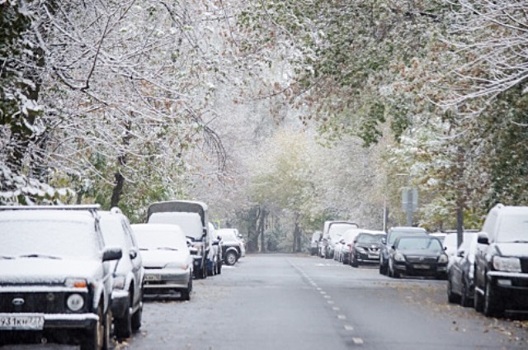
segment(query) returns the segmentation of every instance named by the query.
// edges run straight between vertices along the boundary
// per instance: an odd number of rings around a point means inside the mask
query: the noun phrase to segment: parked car
[[[79,344],[81,349],[99,350],[108,348],[112,321],[110,308],[113,278],[110,262],[120,259],[122,255],[121,249],[105,247],[99,224],[98,206],[18,206],[0,207],[0,341],[8,343],[12,340],[23,337],[22,341],[30,342],[43,340],[53,342]]]
[[[209,251],[207,265],[207,272],[209,276],[213,276],[221,273],[222,263],[223,265],[222,258],[222,245],[221,241],[218,237],[215,232],[216,230],[213,224],[209,222],[209,236],[211,248]]]
[[[464,239],[453,259],[450,258],[448,266],[447,298],[450,303],[458,302],[465,307],[472,305],[474,293],[474,272],[475,256],[477,245],[477,240],[478,236],[477,232],[469,232],[464,234]]]
[[[354,228],[360,228],[356,223],[348,221],[325,221],[323,228],[323,243],[321,246],[320,256],[324,258],[329,259],[334,257],[334,253],[335,245],[340,240],[343,233],[349,229]]]
[[[435,277],[439,279],[446,279],[448,258],[438,238],[426,235],[413,235],[409,236],[400,236],[395,240],[389,255],[388,268],[388,276],[398,278],[402,275],[411,276],[426,276]]]
[[[388,268],[389,256],[395,241],[399,237],[405,235],[411,235],[415,234],[420,235],[427,235],[427,232],[424,228],[416,227],[396,226],[398,227],[391,227],[387,233],[387,237],[382,239],[380,250],[379,273],[386,275],[388,274]]]
[[[222,228],[216,230],[215,234],[216,233],[221,240],[222,244],[222,259],[224,264],[231,266],[236,264],[236,263],[242,255],[242,242],[238,239],[237,234],[238,230],[231,228]]]
[[[113,247],[121,247],[123,254],[120,260],[111,262],[111,269],[113,272],[113,288],[111,296],[111,308],[113,317],[114,331],[117,338],[121,339],[130,337],[132,333],[138,331],[141,326],[143,304],[142,300],[143,294],[143,289],[144,269],[136,238],[127,217],[117,208],[113,208],[109,211],[100,211],[101,218],[100,223],[104,241],[106,246]]]
[[[528,310],[528,207],[520,206],[505,206],[497,203],[490,211],[486,217],[482,230],[478,235],[477,242],[477,250],[475,256],[475,281],[474,304],[476,311],[482,311],[487,316],[500,315],[506,310]]]
[[[443,245],[446,253],[449,259],[449,265],[453,263],[456,254],[458,250],[458,239],[456,231],[450,231],[445,233],[445,237],[443,241]],[[467,229],[463,231],[462,237],[462,241],[470,240],[473,235],[478,231],[476,230],[467,230]]]
[[[169,201],[152,203],[148,208],[147,213],[147,223],[153,223],[174,224],[179,225],[191,242],[193,254],[193,269],[195,278],[207,278],[207,257],[212,246],[209,234],[208,206],[205,203],[197,201],[173,200]]]
[[[133,224],[132,227],[137,238],[143,261],[145,272],[144,294],[168,295],[175,291],[179,292],[181,300],[190,300],[192,291],[193,263],[193,258],[190,253],[187,241],[185,234],[178,225],[170,224]]]
[[[366,230],[361,230],[355,238],[351,248],[349,261],[351,266],[357,267],[361,264],[379,264],[379,259],[381,243],[382,239],[386,237],[386,233],[384,231]]]
[[[350,252],[352,248],[354,240],[361,231],[361,229],[355,228],[346,230],[341,237],[340,241],[336,245],[334,250],[336,258],[336,260],[345,264],[349,264]]]
[[[310,255],[317,255],[319,250],[319,244],[321,240],[322,236],[322,231],[315,231],[312,235],[312,236],[310,244]]]

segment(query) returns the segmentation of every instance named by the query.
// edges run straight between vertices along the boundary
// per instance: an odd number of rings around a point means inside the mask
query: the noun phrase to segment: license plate
[[[148,281],[159,281],[161,280],[161,276],[157,274],[147,274],[149,275],[145,275],[145,280]]]
[[[0,330],[42,330],[44,325],[44,316],[25,316],[19,315],[15,316],[11,315],[0,315]]]
[[[379,258],[379,254],[375,255],[377,254],[369,254],[368,257],[370,259],[375,259]]]
[[[413,269],[430,269],[430,266],[428,265],[420,264],[416,264],[412,266],[415,268]]]

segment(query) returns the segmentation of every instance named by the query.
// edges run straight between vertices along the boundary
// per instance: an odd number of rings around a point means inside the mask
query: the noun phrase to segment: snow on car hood
[[[496,246],[502,256],[524,257],[528,257],[528,243],[497,243]]]
[[[144,267],[148,268],[149,267],[164,267],[168,263],[180,263],[184,264],[189,262],[190,256],[189,251],[177,251],[167,250],[155,249],[153,250],[142,250],[141,253]]]
[[[97,260],[52,259],[44,258],[16,258],[12,259],[0,259],[0,283],[28,283],[63,284],[66,278],[84,278],[90,281],[103,275],[103,264]]]

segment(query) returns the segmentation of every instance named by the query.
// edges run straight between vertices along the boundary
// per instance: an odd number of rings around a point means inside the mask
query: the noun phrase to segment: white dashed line
[[[357,345],[359,345],[364,344],[364,343],[363,339],[359,338],[352,338],[353,342]]]
[[[344,329],[348,331],[352,331],[354,330],[353,326],[349,325],[344,325]]]
[[[337,315],[337,318],[341,320],[345,320],[346,318],[346,316],[344,315]]]
[[[330,304],[334,304],[334,301],[330,300],[327,300],[327,303]]]
[[[339,311],[341,309],[338,307],[334,306],[332,309],[335,311]]]

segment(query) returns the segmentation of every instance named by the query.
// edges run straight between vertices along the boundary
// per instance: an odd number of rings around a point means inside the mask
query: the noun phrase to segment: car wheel
[[[498,304],[499,302],[498,298],[496,296],[490,281],[486,281],[484,299],[483,311],[484,315],[489,316],[495,316],[499,314],[500,312],[499,313],[500,308]]]
[[[387,266],[382,262],[384,261],[380,261],[379,269],[379,273],[383,275],[387,275]]]
[[[447,284],[447,298],[449,303],[455,303],[459,301],[459,296],[452,292],[452,284],[451,279],[452,278],[448,277]]]
[[[471,303],[471,300],[468,294],[468,291],[467,284],[464,278],[462,278],[462,289],[460,299],[460,305],[464,307],[469,307]]]
[[[115,334],[118,339],[125,339],[131,336],[132,332],[132,314],[130,304],[130,300],[127,306],[126,310],[122,318],[115,318],[114,323],[114,328]]]
[[[475,288],[474,297],[474,309],[478,312],[482,312],[483,310],[483,298],[481,294],[477,291],[477,288]]]
[[[104,350],[108,349],[110,333],[110,321],[108,321],[112,319],[108,317],[109,311],[106,315],[101,304],[98,309],[98,318],[97,322],[93,328],[88,330],[86,336],[81,343],[80,350]]]
[[[230,251],[226,253],[225,261],[227,265],[231,266],[235,264],[237,261],[237,255],[234,251]]]
[[[356,267],[356,269],[359,265],[358,261],[356,256],[354,256],[351,260],[351,265],[352,267]]]
[[[131,321],[131,327],[133,332],[137,332],[141,327],[142,321],[142,303],[140,306],[132,316]]]
[[[191,296],[192,286],[192,279],[190,279],[187,289],[185,289],[181,290],[181,300],[188,301],[191,299],[190,294]]]

